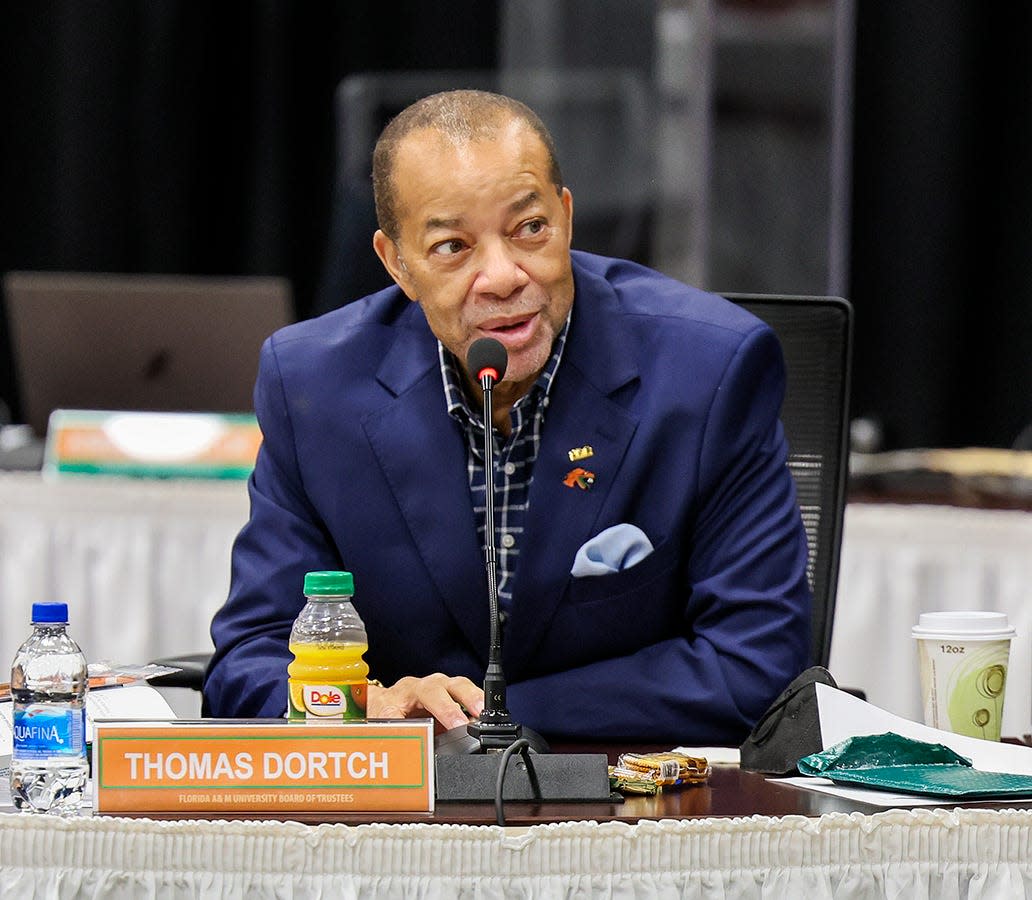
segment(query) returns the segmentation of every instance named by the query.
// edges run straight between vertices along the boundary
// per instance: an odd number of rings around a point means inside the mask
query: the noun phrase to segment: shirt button
[[[512,548],[515,545],[516,541],[515,537],[510,533],[506,533],[502,535],[501,542],[502,546],[508,549]]]
[[[516,465],[512,462],[507,462],[504,467],[504,472],[507,476],[511,476],[515,474],[516,469]]]

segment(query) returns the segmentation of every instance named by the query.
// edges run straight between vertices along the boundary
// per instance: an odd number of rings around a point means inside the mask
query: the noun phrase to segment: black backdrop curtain
[[[851,295],[856,314],[853,412],[881,420],[889,447],[948,446],[1010,446],[1032,418],[1032,72],[1029,63],[1032,19],[1027,6],[909,0],[890,3],[858,2],[854,144],[854,199]]]
[[[323,267],[333,185],[333,91],[341,76],[360,70],[415,68],[490,68],[496,62],[497,1],[411,2],[235,2],[36,0],[0,9],[0,269],[49,269],[286,275],[295,287],[299,317],[311,312]],[[956,0],[857,1],[851,301],[857,310],[853,414],[877,417],[885,426],[886,446],[1008,446],[1032,416],[1032,162],[1028,10]],[[3,321],[0,316],[0,398],[16,406]]]
[[[454,0],[447,5],[419,2],[249,0],[236,2],[33,0],[0,8],[0,254],[0,271],[27,269],[212,274],[277,274],[292,281],[299,318],[308,314],[324,262],[332,194],[334,145],[333,93],[340,79],[350,72],[410,68],[492,68],[496,61],[497,6],[483,0]],[[9,348],[0,316],[0,395],[18,416]]]

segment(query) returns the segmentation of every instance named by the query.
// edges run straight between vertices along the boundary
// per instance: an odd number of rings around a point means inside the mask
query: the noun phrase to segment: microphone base
[[[499,745],[497,735],[486,735],[482,738],[470,734],[469,726],[461,726],[447,730],[435,737],[435,756],[454,755],[487,754],[497,750],[502,751],[515,740],[522,738],[528,740],[530,751],[536,753],[549,753],[550,749],[545,739],[532,730],[522,726],[515,726],[515,730],[509,738]]]
[[[525,756],[518,752],[509,760],[502,791],[503,801],[613,802],[608,773],[608,760],[605,754],[550,753],[542,737],[529,729],[521,728],[521,736],[531,742],[531,752]],[[502,758],[501,752],[485,752],[479,741],[462,726],[439,735],[435,742],[435,771],[436,797],[439,802],[492,802],[496,801],[498,773]]]

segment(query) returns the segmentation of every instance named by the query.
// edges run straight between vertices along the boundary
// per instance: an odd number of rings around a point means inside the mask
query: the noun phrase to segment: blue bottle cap
[[[32,624],[55,623],[68,623],[68,611],[67,604],[62,602],[41,602],[32,604]]]

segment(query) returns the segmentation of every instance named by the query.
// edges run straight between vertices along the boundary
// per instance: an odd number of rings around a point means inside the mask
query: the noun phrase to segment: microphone
[[[501,658],[501,632],[497,585],[497,568],[494,519],[495,505],[493,447],[493,385],[504,377],[507,366],[508,355],[504,345],[492,338],[482,338],[473,342],[467,354],[467,369],[479,382],[483,392],[485,490],[485,562],[487,574],[491,642],[484,684],[485,706],[479,717],[467,726],[468,734],[479,742],[479,752],[505,749],[523,735],[521,726],[513,722],[506,705],[506,687]],[[535,735],[536,741],[531,741],[532,748],[541,751],[548,750],[545,742]]]
[[[482,338],[473,342],[467,354],[467,368],[485,391],[492,389],[493,384],[503,379],[507,366],[508,355],[504,346],[498,340],[491,338]]]
[[[494,519],[493,386],[504,377],[507,366],[507,349],[494,338],[482,338],[473,342],[467,354],[467,370],[479,383],[483,393],[485,489],[485,562],[487,575],[490,624],[490,647],[484,682],[484,707],[479,717],[467,725],[449,730],[435,739],[436,795],[440,801],[470,801],[494,799],[500,808],[505,784],[513,799],[604,800],[610,797],[607,760],[603,754],[550,754],[548,745],[539,734],[513,721],[506,704],[506,685],[502,666],[501,629],[498,600]],[[507,774],[509,757],[518,749],[524,762]],[[504,760],[498,766],[485,753]]]

